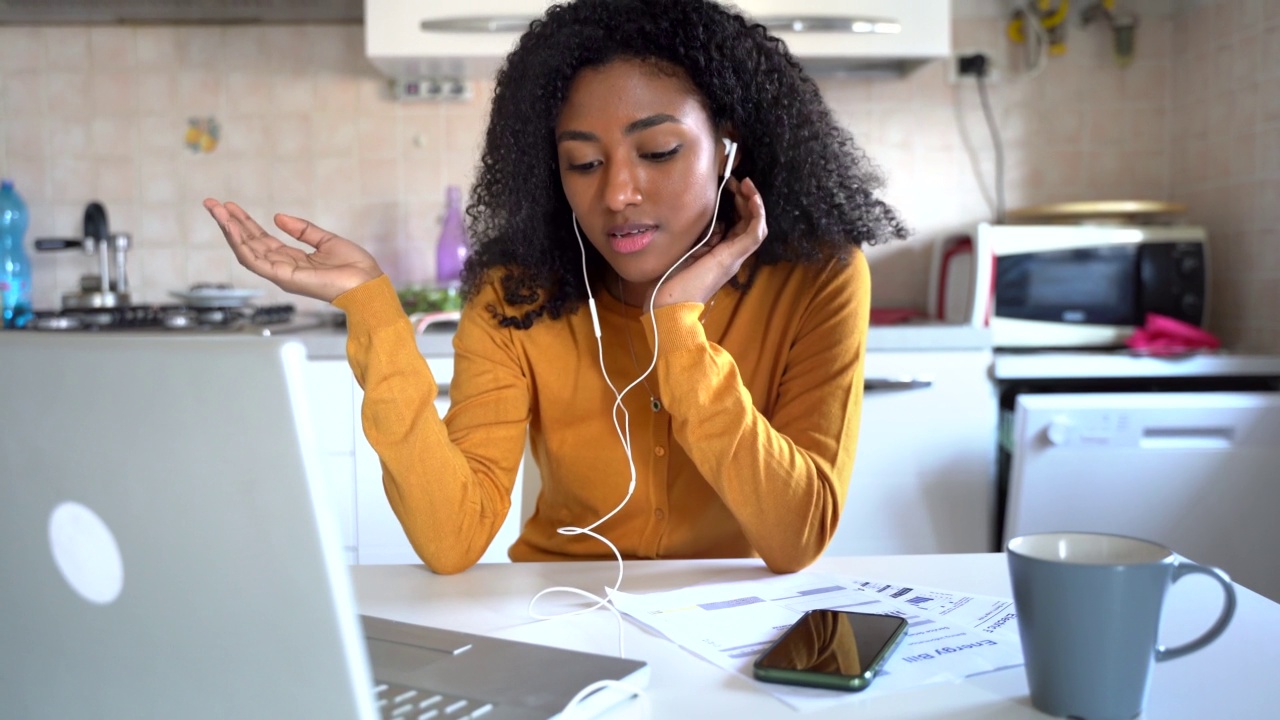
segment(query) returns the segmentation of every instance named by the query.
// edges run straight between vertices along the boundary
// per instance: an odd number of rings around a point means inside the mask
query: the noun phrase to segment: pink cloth
[[[1210,350],[1220,348],[1221,344],[1217,337],[1202,329],[1182,321],[1156,313],[1148,313],[1144,327],[1137,329],[1126,341],[1127,347],[1153,355],[1175,354],[1198,350]]]

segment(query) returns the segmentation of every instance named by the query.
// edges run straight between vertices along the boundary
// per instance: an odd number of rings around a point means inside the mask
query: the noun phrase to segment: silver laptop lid
[[[336,527],[320,527],[332,519],[312,463],[301,382],[305,351],[299,343],[262,337],[0,333],[0,362],[5,379],[0,449],[0,692],[6,716],[29,718],[92,716],[108,718],[372,717],[370,672]]]

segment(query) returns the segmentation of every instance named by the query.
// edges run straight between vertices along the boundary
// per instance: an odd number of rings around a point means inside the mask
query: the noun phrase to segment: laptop
[[[542,719],[555,717],[578,691],[599,679],[646,685],[649,667],[638,661],[359,616],[334,513],[329,508],[303,393],[304,348],[299,341],[261,336],[0,332],[0,581],[0,716],[34,719],[89,715],[100,718],[439,718]],[[598,712],[630,696],[612,688],[590,697],[584,710]]]

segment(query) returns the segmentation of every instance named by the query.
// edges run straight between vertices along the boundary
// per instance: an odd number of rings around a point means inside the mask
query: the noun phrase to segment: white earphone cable
[[[605,587],[605,598],[578,588],[565,586],[548,587],[531,598],[528,607],[528,614],[539,620],[548,620],[579,615],[604,607],[614,614],[618,624],[618,655],[624,657],[623,619],[608,595],[619,590],[624,576],[624,563],[620,551],[611,541],[593,530],[618,513],[632,497],[636,486],[636,472],[629,432],[629,414],[622,401],[624,396],[643,381],[656,367],[658,344],[657,324],[653,323],[653,357],[648,367],[638,378],[619,392],[609,376],[604,364],[601,328],[587,270],[585,248],[575,215],[573,219],[574,232],[581,251],[583,275],[588,297],[588,307],[596,340],[598,359],[603,377],[615,397],[611,413],[615,429],[622,444],[628,462],[629,478],[627,492],[622,500],[614,509],[585,528],[567,526],[558,528],[557,533],[567,535],[587,535],[600,541],[610,548],[618,563],[618,575],[613,587]],[[715,228],[721,196],[729,178],[737,147],[735,142],[724,137],[726,153],[725,170],[716,194],[712,218],[705,236],[662,275],[649,298],[647,311],[652,318],[654,298],[660,286],[675,270],[708,241]],[[534,607],[539,598],[551,592],[568,592],[595,601],[591,606],[572,611],[550,615],[539,614]],[[570,712],[596,691],[606,687],[621,687],[635,693],[645,700],[646,716],[648,711],[647,697],[642,689],[616,681],[607,680],[594,683],[582,689],[564,708],[564,717],[571,717]],[[623,416],[620,424],[618,415],[619,409]]]

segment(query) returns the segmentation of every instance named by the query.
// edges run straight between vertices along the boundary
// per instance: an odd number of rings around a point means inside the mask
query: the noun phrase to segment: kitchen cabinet
[[[827,554],[840,555],[988,552],[996,549],[996,472],[998,409],[995,385],[991,379],[992,353],[989,347],[962,347],[969,338],[951,338],[944,330],[876,335],[866,357],[864,405],[857,454],[845,511]],[[308,364],[309,399],[344,538],[350,563],[419,563],[384,495],[380,461],[365,439],[360,420],[362,393],[344,359],[312,359]],[[480,562],[506,562],[506,553],[534,505],[541,480],[527,451],[513,493],[511,513]],[[453,374],[453,359],[442,350],[426,355],[437,382],[446,388]],[[443,392],[436,405],[442,414],[448,410],[448,396]],[[934,349],[939,339],[958,341],[944,349]],[[877,343],[894,349],[874,350]]]
[[[338,359],[312,359],[307,364],[307,398],[331,496],[331,505],[337,509],[348,561],[353,564],[415,564],[421,562],[409,543],[385,496],[380,460],[364,436],[360,416],[363,393],[353,376],[346,361]],[[521,519],[523,466],[513,496],[512,508],[504,524],[480,562],[507,562],[506,550],[518,536]],[[439,385],[446,387],[453,374],[452,357],[426,358]],[[444,391],[435,403],[442,416],[448,409],[448,395]]]
[[[846,505],[837,531],[827,551],[827,555],[869,555],[968,552],[988,552],[995,549],[997,403],[995,387],[990,377],[992,353],[988,348],[959,350],[867,351],[864,402],[857,453]]]
[[[344,549],[348,562],[354,564],[357,558],[354,468],[354,448],[355,416],[352,387],[355,383],[347,363],[340,361],[313,361],[308,362],[305,367],[306,398],[321,464],[327,481],[325,487],[330,493],[330,506],[337,511]]]
[[[739,0],[733,5],[755,20],[767,26],[810,71],[871,71],[906,73],[929,61],[951,57],[951,4],[949,0]],[[472,0],[463,13],[447,2],[405,2],[401,0],[366,0],[364,17],[365,51],[371,63],[389,77],[407,81],[428,76],[475,79],[492,77],[532,19],[543,15],[552,0]]]

